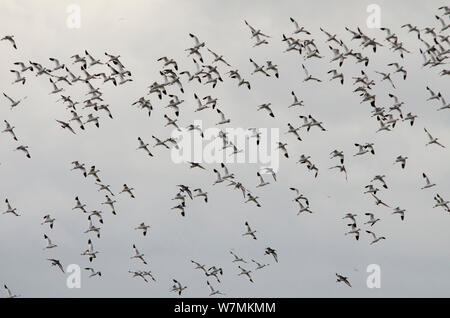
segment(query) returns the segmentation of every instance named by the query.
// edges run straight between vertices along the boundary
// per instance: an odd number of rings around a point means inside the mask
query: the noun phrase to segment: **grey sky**
[[[432,209],[436,192],[448,199],[450,191],[449,151],[433,146],[426,147],[425,126],[450,148],[449,111],[436,112],[439,101],[426,102],[428,85],[448,98],[448,78],[438,76],[436,69],[423,68],[417,38],[399,27],[404,23],[440,27],[434,16],[442,2],[404,1],[106,1],[3,1],[0,5],[0,35],[14,34],[18,48],[17,52],[5,41],[0,42],[1,90],[16,98],[28,96],[17,108],[10,110],[8,101],[2,97],[0,104],[0,117],[15,125],[19,143],[5,134],[0,135],[0,201],[7,197],[23,216],[0,215],[0,281],[21,295],[31,297],[171,297],[172,277],[188,286],[184,296],[205,298],[209,293],[204,275],[189,262],[193,259],[209,266],[218,265],[224,268],[222,283],[210,282],[231,297],[450,297],[448,215],[441,209]],[[184,127],[201,118],[204,127],[213,127],[219,118],[214,111],[194,112],[194,92],[201,96],[212,95],[219,98],[218,106],[233,121],[227,127],[279,127],[282,141],[287,142],[290,159],[280,158],[278,182],[256,190],[258,165],[233,164],[228,166],[241,182],[260,197],[262,208],[243,202],[242,194],[221,184],[212,186],[216,176],[212,171],[218,164],[208,166],[208,171],[190,170],[187,164],[172,164],[168,149],[155,148],[151,159],[136,149],[138,135],[152,144],[151,135],[167,139],[172,130],[164,126],[164,114],[174,117],[173,112],[163,108],[169,100],[159,101],[155,94],[149,97],[156,108],[150,117],[130,104],[147,93],[147,86],[161,79],[158,72],[162,65],[156,58],[167,55],[178,62],[181,70],[195,70],[184,49],[193,45],[188,32],[196,34],[209,48],[223,55],[252,85],[250,92],[225,75],[227,67],[219,66],[224,80],[215,89],[201,84],[184,82],[185,92],[179,123]],[[13,62],[33,60],[50,67],[49,57],[56,57],[76,71],[69,56],[86,50],[103,61],[105,52],[121,55],[120,61],[132,72],[133,81],[117,87],[96,80],[112,110],[114,121],[102,115],[99,129],[90,125],[75,136],[57,126],[55,119],[70,119],[70,114],[55,95],[48,95],[52,87],[47,78],[28,73],[26,85],[11,85]],[[344,63],[345,85],[328,81],[331,55],[319,26],[337,35],[348,45],[361,51],[344,27],[357,28],[383,42],[384,32],[366,27],[366,6],[375,2],[381,7],[381,23],[395,31],[410,52],[403,61],[385,47],[374,53],[368,48],[361,52],[371,58],[367,72],[376,82],[377,106],[390,106],[389,91],[405,102],[404,109],[420,116],[413,127],[401,121],[392,132],[375,133],[379,125],[370,115],[370,106],[353,93],[351,76],[356,76],[363,67],[351,58]],[[117,194],[125,183],[135,188],[136,199],[116,194],[118,215],[114,216],[102,205],[104,194],[98,192],[93,180],[70,170],[72,160],[98,166],[102,180]],[[281,40],[282,34],[291,34],[294,29],[290,15],[312,32],[324,59],[304,61],[297,53],[283,53],[286,46]],[[86,216],[72,210],[77,194],[90,210],[102,209],[105,219],[101,238],[92,241],[100,254],[92,264],[79,254],[87,248]],[[341,218],[347,212],[357,213],[359,226],[367,220],[363,213],[371,211],[383,220],[373,227],[374,232],[388,238],[370,247],[370,237],[364,232],[359,242],[345,235],[347,222]],[[63,264],[94,265],[104,276],[89,279],[83,271],[82,289],[67,289],[65,276],[45,260],[52,257],[60,259]],[[378,195],[393,207],[400,206],[408,210],[403,223],[390,209],[376,206],[371,196],[363,194],[363,187],[377,174],[386,174],[389,187]],[[171,209],[179,183],[209,191],[209,202],[188,199],[185,219]],[[325,124],[328,132],[301,130],[302,142],[285,133],[288,121],[298,127],[300,114],[311,114]],[[248,260],[252,258],[272,265],[254,273],[254,285],[241,276],[229,253],[230,249]],[[388,71],[387,64],[394,61],[403,63],[409,74],[406,82],[395,74],[395,91],[373,71]],[[260,64],[270,59],[280,66],[280,79],[251,74],[250,57]],[[297,187],[308,196],[314,214],[297,216],[297,206],[288,187]],[[272,36],[267,46],[255,48],[243,19]],[[344,150],[349,181],[336,171],[327,170],[338,161],[329,159],[329,153],[335,149]],[[370,264],[381,265],[381,289],[366,288],[366,267]],[[66,8],[72,2],[81,6],[81,29],[68,29]],[[353,157],[356,142],[375,142],[376,156]],[[301,153],[310,155],[320,170],[317,180],[306,168],[295,163]],[[157,280],[148,284],[130,275],[127,270],[151,269]],[[302,63],[323,80],[323,84],[303,83]],[[88,88],[78,84],[64,92],[81,103]],[[147,256],[149,267],[131,259],[133,243]],[[306,103],[304,108],[289,109],[292,89]],[[272,102],[275,119],[256,111],[256,105]],[[258,241],[242,237],[245,220],[257,231]],[[49,213],[57,219],[53,231],[40,225],[42,216]],[[426,172],[438,187],[422,191],[422,172]],[[52,251],[43,251],[45,232],[60,246]],[[335,272],[348,276],[354,288],[335,283]],[[30,145],[31,161],[14,150],[19,144]],[[277,265],[263,251],[268,246],[277,249],[280,261]],[[134,227],[144,221],[152,227],[145,239]],[[398,155],[409,156],[406,170],[392,164]],[[204,62],[211,62],[211,55],[203,49]],[[168,90],[179,95],[179,89],[172,85]],[[101,72],[105,67],[93,66]]]

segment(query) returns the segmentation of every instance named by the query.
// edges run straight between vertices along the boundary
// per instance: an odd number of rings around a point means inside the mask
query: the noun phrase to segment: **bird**
[[[0,39],[0,41],[6,41],[10,42],[13,47],[13,48],[17,50],[17,46],[15,41],[14,39],[14,35],[6,35]]]
[[[271,103],[265,103],[257,106],[258,108],[257,107],[258,112],[260,110],[265,110],[270,114],[268,115],[273,118],[276,116],[273,113],[272,109],[270,107]]]
[[[328,168],[331,169],[337,169],[341,172],[344,172],[346,181],[347,179],[347,173],[346,169],[344,165],[338,165]]]
[[[247,236],[247,235],[252,237],[255,241],[257,239],[255,235],[255,233],[258,231],[252,230],[247,221],[246,220],[245,225],[247,229],[247,231],[243,234],[241,235],[243,236]]]
[[[134,243],[133,246],[134,256],[130,257],[130,259],[137,259],[141,260],[143,264],[147,264],[146,260],[144,258],[144,254],[141,254],[136,247]]]
[[[144,142],[141,138],[142,137],[138,137],[139,146],[138,146],[137,150],[143,149],[150,157],[153,157],[153,155],[148,148],[149,144]]]
[[[88,249],[84,251],[81,255],[84,256],[88,256],[89,261],[92,262],[93,259],[96,258],[97,258],[98,251],[94,251],[93,243],[92,242],[90,238],[88,241]]]
[[[30,147],[23,145],[18,146],[15,150],[17,151],[21,151],[25,153],[26,157],[30,159],[31,157],[31,156],[28,149]]]
[[[9,288],[8,288],[6,284],[3,286],[6,291],[8,295],[8,298],[17,298],[21,296],[19,295],[13,294]]]
[[[90,278],[96,276],[97,276],[101,277],[102,275],[103,274],[99,271],[97,271],[90,267],[85,267],[87,268],[83,268],[86,270],[90,272],[89,278],[90,276]]]
[[[110,206],[112,210],[112,214],[115,215],[116,215],[115,206],[114,208],[114,203],[116,203],[116,200],[111,200],[111,198],[107,195],[105,195],[106,201],[100,204],[104,205],[108,205]]]
[[[253,283],[254,282],[250,274],[252,272],[248,270],[247,270],[240,266],[237,267],[241,270],[241,273],[238,274],[238,276],[243,275],[247,276],[249,280],[249,281]]]
[[[140,223],[138,227],[135,228],[135,230],[142,230],[143,236],[146,236],[147,232],[150,227],[151,226],[145,225],[145,223],[143,222],[141,223]]]
[[[176,292],[180,295],[182,294],[183,290],[184,290],[188,287],[186,286],[182,286],[182,284],[178,281],[175,279],[173,279],[174,285],[172,287],[172,291]]]
[[[16,79],[11,83],[13,84],[18,83],[22,83],[24,85],[26,81],[26,78],[23,76],[22,76],[20,72],[16,70],[11,70],[9,71],[16,74]]]
[[[403,170],[406,166],[406,161],[408,158],[409,157],[404,157],[400,155],[398,156],[397,157],[394,163],[394,164],[396,163],[400,163]]]
[[[56,259],[48,259],[46,260],[50,261],[52,266],[58,266],[59,269],[64,273],[65,273],[64,269],[60,261]]]
[[[371,245],[376,243],[380,241],[380,240],[387,239],[383,236],[381,237],[377,237],[376,234],[370,231],[366,230],[366,233],[371,234],[373,238],[373,241],[370,243]]]
[[[347,225],[351,227],[351,228],[352,229],[345,233],[345,235],[355,235],[355,239],[358,240],[359,240],[360,234],[361,229],[357,227],[356,223],[352,223]]]
[[[260,263],[252,259],[251,261],[257,266],[255,270],[258,270],[270,265],[271,264],[268,264]]]
[[[254,68],[254,69],[251,74],[253,75],[254,74],[259,72],[263,74],[268,77],[270,77],[270,76],[266,71],[264,65],[258,65],[254,60],[250,58],[249,61],[253,64]]]
[[[67,129],[74,134],[76,134],[72,127],[71,128],[70,124],[61,120],[56,120],[60,125],[61,128],[66,129]]]
[[[216,110],[217,112],[220,116],[220,121],[215,125],[220,125],[230,123],[231,121],[230,119],[226,119],[226,118],[223,112],[218,108]]]
[[[336,282],[343,282],[350,287],[352,287],[348,279],[348,277],[343,276],[337,273],[336,272],[337,280]]]
[[[369,212],[368,212],[364,214],[370,217],[369,221],[368,221],[363,224],[370,224],[370,226],[372,226],[377,222],[381,220],[379,218],[375,218],[374,214]]]
[[[424,130],[426,133],[429,139],[428,144],[427,142],[426,146],[433,144],[435,144],[443,148],[447,148],[445,146],[438,142],[438,138],[434,138],[425,127]]]
[[[100,228],[95,226],[92,221],[91,216],[90,214],[88,217],[88,227],[86,231],[84,231],[84,233],[88,233],[92,232],[96,233],[97,237],[100,238]],[[101,218],[100,220],[102,220]]]
[[[220,295],[226,295],[218,290],[215,290],[211,284],[210,285],[209,281],[207,281],[207,284],[210,289],[211,292],[209,296]]]
[[[10,133],[14,140],[17,141],[18,141],[18,140],[14,132],[15,127],[10,125],[8,121],[6,120],[4,120],[5,126],[6,126],[4,130],[1,132],[6,133]]]
[[[294,100],[291,105],[288,106],[288,108],[298,106],[304,106],[304,104],[303,100],[299,100],[296,95],[294,91],[291,91],[291,94],[294,98]]]
[[[422,191],[424,189],[426,189],[430,188],[437,185],[435,183],[431,183],[428,177],[425,173],[422,173],[423,178],[424,178],[426,183],[425,186],[421,187]]]
[[[247,263],[244,259],[238,256],[232,251],[230,251],[230,253],[234,258],[233,262],[232,260],[233,263],[238,262]]]
[[[268,247],[265,250],[265,255],[272,255],[275,261],[278,263],[278,256],[276,250],[272,248]]]
[[[57,247],[58,245],[52,243],[52,242],[49,237],[45,234],[44,235],[44,239],[47,240],[47,245],[44,249],[44,250],[47,249],[51,249]]]
[[[11,109],[12,109],[20,104],[23,100],[27,98],[26,95],[24,98],[17,100],[15,100],[9,96],[5,93],[3,91],[3,96],[9,100],[11,104]]]
[[[378,205],[382,205],[388,207],[390,206],[385,203],[374,194],[373,193],[371,194],[374,199],[376,200],[375,204]]]
[[[332,75],[332,79],[331,77],[330,81],[334,79],[340,79],[340,82],[343,86],[344,82],[344,77],[343,73],[338,72],[336,69],[333,69],[329,71],[326,73],[331,73]]]
[[[203,192],[201,188],[196,188],[198,189],[194,189],[194,197],[203,197],[205,202],[207,203],[208,201],[208,194],[207,192]]]
[[[9,201],[6,197],[5,202],[7,206],[7,210],[2,214],[9,214],[9,213],[14,215],[15,216],[20,216],[20,213],[19,215],[16,208],[12,208],[12,206],[11,206]]]
[[[392,213],[393,214],[399,214],[402,221],[404,220],[404,215],[406,211],[406,210],[399,208],[401,207],[396,207]]]
[[[287,143],[278,142],[278,145],[276,149],[280,149],[283,153],[286,158],[289,158],[289,155],[286,148],[287,144]]]
[[[302,66],[302,67],[305,73],[305,77],[306,76],[303,81],[303,82],[312,81],[322,82],[321,80],[317,78],[312,76],[312,74],[311,76],[303,63]]]
[[[256,186],[257,188],[265,186],[271,183],[269,182],[265,182],[263,178],[259,172],[257,172],[257,176],[259,179],[260,183]]]
[[[55,218],[53,218],[48,214],[44,216],[43,219],[44,220],[41,224],[41,225],[48,224],[49,224],[50,229],[53,229]]]
[[[135,198],[134,194],[131,192],[135,189],[133,188],[128,187],[125,183],[123,186],[123,190],[119,193],[127,193],[129,194],[131,198]]]

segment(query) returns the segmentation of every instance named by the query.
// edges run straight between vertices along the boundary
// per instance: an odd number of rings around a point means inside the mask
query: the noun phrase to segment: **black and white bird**
[[[247,221],[245,223],[246,228],[246,232],[241,235],[244,236],[250,236],[255,240],[257,239],[255,233],[257,232],[256,230],[252,230]]]

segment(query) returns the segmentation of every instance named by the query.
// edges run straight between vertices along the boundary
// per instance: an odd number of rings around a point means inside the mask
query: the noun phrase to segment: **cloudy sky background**
[[[371,58],[367,73],[378,82],[374,89],[378,106],[392,106],[387,93],[393,92],[405,102],[404,111],[419,115],[414,127],[400,121],[392,132],[375,133],[379,125],[370,115],[370,106],[360,102],[349,77],[357,75],[363,67],[351,58],[344,62],[345,85],[329,81],[328,71],[338,65],[329,63],[331,55],[319,26],[337,35],[348,45],[361,52],[344,27],[357,28],[383,42],[384,32],[366,27],[366,7],[374,1],[244,1],[95,1],[81,1],[81,29],[69,29],[66,25],[68,1],[3,1],[0,5],[1,34],[14,34],[18,47],[16,52],[8,43],[0,42],[1,90],[15,98],[28,97],[12,111],[6,98],[0,101],[0,117],[15,126],[19,142],[4,134],[0,135],[0,200],[8,198],[23,216],[0,215],[0,283],[5,283],[16,293],[29,297],[171,297],[172,277],[188,286],[183,295],[191,297],[207,297],[209,293],[204,275],[189,262],[193,259],[209,266],[216,265],[224,268],[222,283],[210,282],[231,297],[448,297],[450,289],[449,215],[442,209],[433,209],[435,193],[450,197],[449,151],[435,146],[425,147],[427,139],[422,127],[427,128],[446,145],[450,146],[449,111],[437,112],[439,101],[426,102],[428,86],[447,95],[448,78],[439,77],[437,69],[423,68],[417,38],[399,27],[404,23],[440,27],[434,16],[442,2],[396,1],[379,1],[382,25],[391,28],[410,51],[403,61],[384,46],[375,54],[368,48],[362,52]],[[242,194],[221,184],[213,186],[217,164],[209,165],[207,171],[190,170],[187,164],[172,164],[169,150],[155,147],[153,159],[136,150],[138,135],[152,144],[151,135],[168,138],[173,130],[165,126],[164,114],[174,117],[172,111],[163,108],[169,101],[150,97],[155,109],[150,118],[145,111],[132,107],[131,103],[147,93],[147,85],[161,80],[159,56],[169,56],[178,61],[181,70],[196,69],[184,50],[194,44],[188,32],[196,33],[209,48],[223,55],[252,85],[250,92],[225,76],[227,68],[219,65],[224,81],[215,88],[192,82],[184,84],[185,92],[179,123],[184,127],[201,118],[204,127],[212,127],[218,120],[217,114],[209,110],[194,114],[194,92],[201,96],[212,95],[219,98],[219,107],[233,121],[227,127],[280,128],[281,139],[288,144],[290,159],[280,158],[278,181],[256,190],[258,164],[228,165],[239,180],[260,197],[261,209],[250,203],[244,204]],[[104,94],[105,102],[110,104],[114,121],[102,114],[100,129],[90,125],[73,135],[56,124],[55,119],[70,120],[70,114],[55,95],[49,95],[51,85],[45,76],[38,77],[28,72],[26,85],[11,85],[13,62],[33,60],[51,68],[50,56],[58,58],[77,73],[69,57],[86,49],[95,57],[105,60],[104,51],[121,55],[120,61],[132,72],[133,82],[117,87],[92,81]],[[294,30],[290,15],[311,31],[325,59],[305,61],[296,53],[283,53],[286,46],[280,38]],[[136,199],[130,199],[126,194],[116,195],[118,216],[114,216],[101,203],[105,198],[91,179],[69,169],[73,160],[96,165],[103,183],[109,184],[117,194],[125,183],[135,188]],[[371,236],[364,233],[358,242],[345,234],[347,222],[341,218],[348,212],[357,213],[360,227],[367,220],[363,213],[371,211],[382,220],[371,229],[388,239],[370,247]],[[82,289],[67,289],[65,275],[48,263],[47,258],[58,258],[64,264],[92,265],[104,275],[89,279],[86,271],[82,273]],[[382,190],[378,196],[393,207],[400,206],[408,210],[404,222],[388,208],[375,206],[373,198],[362,189],[377,174],[386,174],[389,190]],[[199,199],[187,201],[186,218],[170,209],[179,183],[209,191],[209,203]],[[100,209],[105,213],[101,239],[83,233],[87,227],[86,216],[72,210],[77,194],[89,210]],[[311,115],[324,122],[328,131],[302,131],[302,142],[284,133],[288,122],[299,126],[299,114]],[[229,252],[231,248],[248,261],[252,258],[271,265],[253,273],[254,285],[241,275]],[[401,62],[409,72],[405,82],[398,73],[393,77],[398,88],[394,92],[386,81],[380,84],[374,70],[387,71],[389,62]],[[249,57],[261,64],[270,59],[280,66],[280,79],[253,74]],[[255,48],[243,19],[272,36],[269,45]],[[300,189],[309,199],[314,214],[298,216],[292,186]],[[349,180],[329,167],[338,163],[328,155],[334,149],[344,150]],[[381,289],[369,289],[366,285],[368,264],[381,265]],[[375,142],[376,156],[353,157],[356,142]],[[295,164],[301,153],[310,155],[320,170],[317,180],[306,168]],[[158,281],[147,284],[139,278],[132,278],[127,270],[151,270]],[[73,99],[82,102],[87,91],[85,85],[77,84],[73,87],[62,84]],[[100,254],[92,264],[79,254],[86,249],[89,236]],[[301,63],[322,80],[323,84],[303,83]],[[147,256],[148,267],[131,258],[133,243]],[[289,109],[292,89],[306,103],[304,108]],[[256,105],[271,101],[276,119],[256,110]],[[426,172],[438,186],[421,192],[422,172]],[[49,213],[57,219],[53,231],[40,225],[42,216]],[[257,242],[243,236],[245,220],[257,231]],[[348,276],[354,288],[335,283],[335,272]],[[29,145],[32,159],[28,161],[22,153],[13,151],[19,144]],[[280,262],[276,264],[263,251],[268,246],[277,249]],[[144,221],[152,227],[146,238],[133,228]],[[60,247],[44,252],[44,232]],[[398,154],[409,158],[405,171],[393,163]],[[107,67],[96,65],[91,72],[103,72]],[[203,49],[204,60],[211,63],[211,55]],[[168,90],[179,95],[179,89],[172,85]],[[79,112],[87,117],[89,109]],[[244,268],[255,270],[251,263]]]

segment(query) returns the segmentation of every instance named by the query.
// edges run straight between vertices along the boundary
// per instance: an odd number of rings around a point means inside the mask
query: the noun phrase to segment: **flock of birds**
[[[354,93],[360,97],[360,103],[370,106],[369,116],[379,124],[376,133],[392,132],[398,123],[405,122],[413,126],[419,116],[413,114],[395,93],[397,82],[407,80],[408,71],[400,62],[391,62],[371,76],[366,69],[379,50],[388,50],[402,60],[412,53],[396,33],[386,27],[380,28],[380,39],[371,38],[359,29],[345,28],[350,37],[346,41],[320,27],[319,37],[312,37],[313,32],[290,17],[293,28],[289,35],[283,34],[281,38],[285,53],[297,54],[302,57],[303,82],[322,82],[327,80],[313,73],[307,63],[312,60],[322,60],[334,66],[327,73],[329,81],[337,81],[341,86],[347,81],[353,81]],[[66,107],[67,117],[55,120],[57,125],[72,134],[84,130],[100,128],[102,120],[115,119],[99,85],[128,86],[133,80],[131,71],[123,64],[121,56],[105,52],[103,58],[96,57],[85,50],[83,54],[73,54],[70,64],[51,56],[48,62],[16,61],[10,71],[15,75],[12,85],[26,85],[28,76],[40,77],[48,83],[49,94],[59,96],[58,101]],[[151,116],[153,108],[152,95],[163,103],[165,126],[179,130],[184,128],[203,137],[203,130],[194,123],[182,128],[179,119],[183,117],[185,98],[184,85],[206,85],[213,89],[227,78],[239,88],[251,90],[251,76],[278,77],[283,76],[274,62],[270,60],[264,62],[248,58],[252,72],[248,75],[233,67],[224,56],[214,51],[195,35],[189,33],[193,45],[185,50],[192,63],[192,68],[184,71],[174,58],[165,56],[156,60],[161,65],[160,78],[149,85],[146,94],[129,102]],[[422,47],[419,52],[423,58],[423,67],[437,71],[444,82],[450,72],[445,66],[450,54],[450,43],[447,31],[450,27],[450,7],[440,7],[436,16],[437,25],[421,28],[408,23],[400,27],[407,37],[411,32]],[[118,214],[115,203],[126,198],[135,199],[134,188],[124,182],[120,193],[114,193],[96,166],[73,160],[71,169],[95,183],[105,199],[101,204],[114,215]],[[87,239],[87,248],[81,253],[92,265],[100,252],[94,246],[94,238],[100,239],[105,211],[90,210],[80,197],[75,196],[73,210],[86,216],[87,226],[83,233],[95,235]],[[217,177],[211,180],[211,186],[222,184],[243,194],[244,202],[262,207],[262,199],[222,162],[210,172]],[[381,219],[373,213],[365,212],[360,222],[358,214],[348,213],[342,216],[349,227],[345,234],[358,240],[364,232],[371,238],[370,244],[378,244],[387,238],[372,229]],[[198,199],[208,203],[208,192],[201,188],[179,183],[172,200],[176,202],[171,209],[186,217],[189,201]],[[387,175],[376,175],[363,189],[364,194],[372,197],[376,206],[385,206],[404,221],[406,210],[398,206],[387,204],[380,197],[380,193],[389,189]],[[288,121],[286,133],[299,143],[311,129],[327,132],[326,124],[311,114],[301,114],[299,126]],[[217,113],[218,119],[216,126],[221,127],[233,122],[217,99],[212,94],[204,97],[194,94],[195,112],[209,111]],[[226,295],[218,289],[224,271],[220,265],[206,265],[191,259],[192,264],[205,275],[205,288],[209,289],[210,295]],[[243,258],[231,249],[231,262],[237,265],[237,275],[245,277],[253,284],[254,272],[274,264],[265,261]],[[153,148],[160,147],[168,150],[180,147],[180,140],[172,137],[159,137],[152,135],[153,146],[137,135],[136,150],[150,157],[154,157]],[[14,125],[5,119],[3,133],[12,136],[15,150],[23,152],[27,158],[32,159],[32,149],[19,138]],[[276,40],[265,32],[245,21],[254,49]],[[255,190],[278,182],[274,168],[266,167],[256,173]],[[297,205],[297,214],[313,214],[309,198],[293,185],[290,189],[296,196],[292,199]],[[42,219],[42,226],[49,226],[43,235],[46,245],[43,250],[56,250],[58,246],[49,234],[58,220],[48,213]],[[348,177],[344,151],[336,149],[330,152],[330,160],[337,160],[329,169]],[[376,144],[369,142],[356,142],[354,157],[376,156]],[[450,105],[445,100],[443,94],[426,87],[429,97],[428,102],[438,104],[438,111],[450,110]],[[301,154],[296,162],[304,166],[317,178],[320,170],[309,154]],[[130,248],[130,261],[134,265],[148,266],[146,257],[134,243]],[[157,276],[147,268],[129,270],[130,275],[146,282],[157,280]],[[221,130],[217,137],[223,142],[223,150],[231,149],[231,156],[243,151]],[[383,87],[392,102],[388,109],[377,103],[380,97],[372,92],[375,85]],[[77,101],[63,92],[76,85],[86,89],[85,99]],[[447,147],[424,126],[424,131],[427,141],[423,146]],[[436,192],[434,207],[450,213],[450,202]],[[27,97],[12,97],[6,90],[3,95],[12,109],[18,108]],[[361,64],[361,72],[353,76],[343,72],[342,66],[346,63]],[[243,237],[257,241],[256,230],[245,220]],[[262,111],[272,118],[277,118],[271,103],[257,105],[256,111]],[[6,197],[4,214],[18,217],[22,215]],[[286,142],[279,141],[276,146],[287,160],[293,157]],[[304,101],[292,90],[292,102],[287,108],[304,108]],[[179,280],[173,279],[172,291],[180,295],[188,288]],[[437,186],[427,174],[422,173],[424,183],[421,189],[426,191]],[[262,253],[278,264],[278,254],[274,248],[268,246]],[[16,50],[20,49],[13,35],[7,35],[0,39]],[[409,157],[399,154],[392,162],[405,169]],[[151,227],[142,221],[134,229],[146,237]],[[56,257],[47,259],[50,264],[65,273],[62,261]],[[91,277],[102,277],[101,271],[91,265],[84,267]],[[261,135],[257,128],[250,128],[251,138],[259,146]],[[211,170],[200,162],[187,162],[189,169]],[[331,60],[315,44],[322,40],[329,48]],[[337,280],[351,287],[350,278],[336,272]],[[5,284],[6,296],[17,297]],[[353,49],[349,43],[356,43]]]

